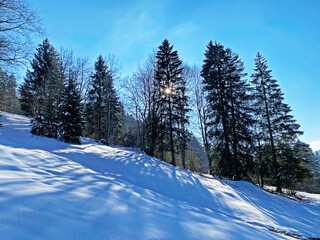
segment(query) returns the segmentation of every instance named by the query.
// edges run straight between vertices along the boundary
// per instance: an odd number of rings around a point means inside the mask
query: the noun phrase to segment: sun
[[[171,92],[172,92],[170,88],[165,88],[164,92],[167,94],[171,94]]]

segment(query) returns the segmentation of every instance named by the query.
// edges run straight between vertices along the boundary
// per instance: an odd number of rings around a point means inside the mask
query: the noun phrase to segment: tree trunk
[[[203,142],[203,143],[205,150],[208,162],[208,174],[211,175],[212,175],[213,171],[212,170],[212,162],[210,156],[210,148],[209,143],[207,130],[206,115],[204,109],[202,109],[203,113],[201,113],[201,109],[198,109],[199,115],[200,125]]]
[[[171,99],[169,95],[169,116],[170,132],[170,140],[171,156],[171,160],[170,164],[174,166],[176,166],[175,155],[174,147],[173,132],[173,125],[172,118],[171,103]]]
[[[276,182],[276,191],[280,193],[281,193],[281,182],[279,170],[279,165],[277,161],[275,148],[274,144],[274,140],[272,131],[269,108],[266,96],[266,91],[264,86],[262,82],[263,89],[264,99],[266,111],[268,127],[268,129],[270,140],[272,155],[272,159],[275,176]]]
[[[232,127],[233,141],[232,146],[233,144],[233,148],[234,170],[233,175],[234,173],[234,180],[239,180],[241,179],[240,172],[240,163],[238,157],[237,141],[236,128],[235,110],[234,107],[233,96],[232,81],[230,82],[231,94],[231,102],[232,120]]]

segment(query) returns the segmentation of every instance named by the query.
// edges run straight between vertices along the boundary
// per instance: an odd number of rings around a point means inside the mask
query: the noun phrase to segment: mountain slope
[[[3,113],[3,126],[0,130],[0,239],[291,239],[287,236],[270,231],[270,229],[308,237],[320,237],[320,203],[304,204],[268,193],[247,182],[235,182],[204,178],[185,170],[175,168],[165,163],[142,154],[96,144],[88,140],[82,145],[72,145],[63,143],[56,140],[33,136],[29,132],[29,119],[18,115]]]

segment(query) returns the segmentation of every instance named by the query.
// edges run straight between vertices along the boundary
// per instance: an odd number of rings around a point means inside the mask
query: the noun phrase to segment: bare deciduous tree
[[[26,0],[0,0],[0,67],[6,67],[11,66],[17,64],[21,64],[25,63],[30,55],[32,49],[32,45],[31,36],[34,34],[38,34],[42,33],[40,22],[35,12],[30,9]]]
[[[140,147],[145,150],[148,154],[152,155],[154,154],[155,146],[157,139],[153,139],[158,136],[155,134],[151,134],[151,128],[149,119],[155,115],[157,115],[157,111],[154,96],[155,87],[154,72],[155,58],[153,53],[144,65],[139,67],[137,72],[130,78],[126,79],[124,85],[127,108],[128,112],[134,116],[137,121],[137,125],[140,139]],[[156,129],[153,125],[154,131]],[[156,122],[153,124],[157,124]]]
[[[85,104],[87,100],[88,96],[89,87],[90,79],[90,75],[92,71],[91,67],[89,66],[89,62],[87,58],[74,58],[72,50],[65,49],[61,48],[60,51],[60,56],[62,71],[66,78],[68,79],[71,77],[73,78],[81,95],[81,102]]]
[[[208,161],[209,167],[208,173],[212,176],[212,160],[213,162],[210,152],[210,144],[208,134],[208,122],[207,103],[203,89],[202,79],[200,73],[200,68],[196,66],[193,66],[190,71],[190,76],[191,74],[194,84],[194,93],[196,102],[196,106],[199,124],[200,126],[201,134],[203,142]]]

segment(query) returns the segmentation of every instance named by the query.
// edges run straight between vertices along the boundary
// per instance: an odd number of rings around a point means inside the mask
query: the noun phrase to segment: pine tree
[[[247,75],[244,71],[244,67],[243,63],[237,54],[226,48],[226,56],[225,60],[226,64],[227,95],[227,99],[229,107],[230,111],[228,115],[230,119],[229,122],[231,129],[231,138],[232,145],[231,149],[234,168],[233,171],[233,179],[237,180],[239,179],[248,178],[253,169],[253,158],[251,153],[252,127],[254,121],[252,117],[252,110],[250,105],[252,98],[250,94],[251,88],[244,77]]]
[[[20,101],[21,109],[26,116],[34,117],[36,110],[36,99],[34,95],[33,95],[35,92],[35,88],[34,83],[32,79],[32,73],[29,71],[27,71],[26,75],[22,84],[19,89],[20,95]]]
[[[106,87],[106,96],[104,104],[105,104],[107,112],[106,119],[106,125],[105,136],[106,140],[110,143],[117,144],[120,142],[119,137],[121,131],[120,130],[122,127],[123,118],[122,113],[124,112],[123,107],[120,101],[114,86],[114,79],[112,73],[111,73],[109,78],[108,79]]]
[[[2,126],[2,118],[1,120],[2,116],[1,114],[3,102],[4,88],[4,84],[3,79],[4,78],[0,77],[0,126]],[[0,68],[0,73],[2,73],[1,69]]]
[[[88,111],[93,112],[92,118],[93,116],[94,135],[96,140],[102,139],[104,135],[104,129],[106,110],[104,106],[105,92],[106,86],[106,82],[110,76],[108,70],[107,72],[107,67],[103,58],[100,55],[95,63],[95,71],[91,78],[91,89],[89,92],[89,100]]]
[[[20,108],[18,99],[16,95],[16,89],[17,85],[15,77],[11,73],[11,75],[8,74],[0,68],[0,112],[3,111],[11,113],[19,113]],[[0,127],[1,125],[1,114],[0,116]]]
[[[186,119],[185,116],[179,115],[179,109],[183,103],[179,103],[179,100],[185,101],[181,95],[185,88],[183,85],[182,73],[183,69],[181,66],[182,62],[179,58],[177,51],[173,51],[173,47],[166,38],[159,47],[156,56],[156,62],[155,79],[157,84],[158,96],[161,114],[161,123],[162,123],[160,148],[163,153],[165,146],[171,153],[171,159],[170,163],[175,166],[176,165],[175,154],[175,147],[174,140],[178,135],[178,126],[179,122],[185,124]]]
[[[320,151],[317,151],[313,153],[313,155],[311,165],[312,172],[314,176],[320,176]]]
[[[94,124],[95,123],[94,118],[94,114],[93,109],[94,111],[92,104],[89,102],[87,102],[84,106],[84,129],[83,131],[85,136],[89,137],[90,138],[95,138],[96,140]]]
[[[209,105],[208,112],[208,116],[209,120],[208,124],[209,128],[208,135],[212,142],[213,138],[217,140],[214,146],[219,153],[220,158],[219,165],[219,171],[222,176],[226,176],[230,175],[231,171],[229,168],[230,165],[227,161],[231,159],[230,146],[230,138],[229,140],[230,133],[227,133],[227,127],[226,120],[227,112],[224,108],[225,97],[225,86],[223,72],[223,66],[222,58],[224,54],[224,50],[223,46],[217,43],[213,44],[211,40],[208,45],[205,54],[204,64],[203,64],[201,73],[202,79],[203,77],[204,91],[206,92],[208,105]]]
[[[272,168],[273,175],[278,192],[281,192],[282,184],[282,178],[284,174],[283,167],[280,161],[281,156],[283,151],[287,149],[282,149],[282,146],[293,145],[296,141],[298,135],[303,134],[299,130],[299,126],[296,122],[291,114],[290,115],[291,110],[289,106],[283,102],[283,94],[276,80],[272,78],[271,72],[268,68],[266,60],[258,52],[255,62],[255,66],[254,73],[251,75],[252,79],[251,83],[252,83],[254,89],[255,109],[255,115],[259,117],[258,125],[259,133],[258,135],[264,145],[269,146],[270,152],[270,161]]]
[[[16,90],[17,86],[16,79],[14,75],[10,75],[0,69],[0,84],[1,84],[0,88],[2,99],[2,109],[3,111],[16,114],[20,112],[19,100],[18,99],[16,95]]]
[[[177,97],[178,95],[177,102],[177,117],[178,129],[177,129],[180,155],[181,155],[182,166],[185,170],[186,166],[186,153],[188,142],[190,139],[190,135],[186,127],[186,126],[189,122],[189,118],[188,113],[191,109],[189,107],[189,101],[190,97],[188,96],[187,95],[187,87],[186,89],[187,81],[187,77],[188,73],[186,71],[187,68],[184,68],[183,76],[179,82],[177,84]]]
[[[220,175],[236,180],[242,179],[243,177],[247,177],[252,168],[252,157],[249,150],[251,138],[250,127],[253,122],[250,112],[250,87],[243,77],[245,76],[243,64],[237,54],[233,53],[230,49],[226,49],[219,43],[214,44],[210,41],[207,48],[201,74],[203,78],[204,89],[206,92],[209,109],[209,136],[212,142],[215,142],[214,147],[218,152],[219,158],[218,166]]]
[[[281,183],[283,187],[293,190],[296,190],[297,183],[301,182],[306,179],[312,177],[311,169],[310,165],[312,161],[313,154],[308,144],[306,144],[300,141],[295,142],[297,143],[289,144],[282,144],[278,147],[281,149],[281,153],[279,156],[279,161],[282,168],[281,179]]]
[[[38,135],[57,138],[58,134],[59,116],[59,106],[64,86],[64,78],[62,71],[58,54],[54,48],[50,43],[48,39],[45,39],[42,44],[39,45],[31,63],[32,71],[28,70],[24,82],[20,88],[21,102],[22,109],[29,115],[33,118],[32,123],[32,133]]]
[[[113,78],[112,74],[109,70],[102,56],[99,56],[95,64],[95,71],[91,77],[91,88],[89,92],[89,101],[86,107],[86,113],[87,125],[89,128],[92,124],[93,132],[88,134],[90,135],[94,133],[95,140],[100,140],[105,138],[107,144],[111,143],[120,127],[120,123],[121,105],[118,97],[114,87]],[[92,121],[91,116],[93,119]]]
[[[79,91],[76,86],[72,76],[70,76],[67,85],[62,96],[62,101],[60,105],[61,123],[59,127],[60,131],[60,137],[64,142],[71,143],[80,144],[80,138],[82,135],[82,126],[83,124],[82,113],[81,96]]]

